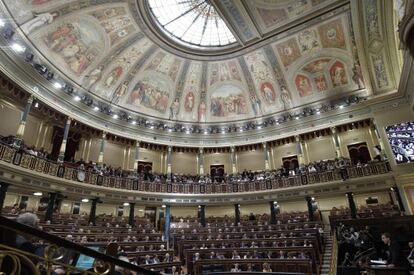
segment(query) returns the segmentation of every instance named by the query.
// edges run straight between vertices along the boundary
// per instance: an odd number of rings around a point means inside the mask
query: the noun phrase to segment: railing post
[[[4,204],[5,199],[9,185],[10,185],[9,183],[1,182],[0,183],[0,214],[1,214]]]

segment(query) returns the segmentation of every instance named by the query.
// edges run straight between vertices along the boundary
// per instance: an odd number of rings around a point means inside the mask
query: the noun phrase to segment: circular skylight
[[[209,0],[148,0],[149,7],[154,17],[163,31],[169,36],[179,40],[185,44],[190,46],[205,47],[216,47],[225,46],[236,42],[236,39],[216,10]]]

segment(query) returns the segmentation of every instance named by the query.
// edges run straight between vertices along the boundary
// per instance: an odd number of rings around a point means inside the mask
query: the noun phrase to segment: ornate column
[[[408,50],[412,57],[414,57],[414,3],[411,1],[407,1],[405,2],[406,6],[404,8],[404,12],[402,12],[404,15],[399,25],[399,32],[400,40],[406,49]]]
[[[137,140],[135,146],[135,153],[134,162],[134,166],[133,168],[135,172],[138,172],[139,157],[140,149],[140,142],[141,141]]]
[[[165,216],[164,233],[164,239],[165,241],[169,241],[170,226],[171,214],[171,207],[170,205],[166,205],[165,210]]]
[[[308,196],[306,196],[305,199],[307,203],[308,212],[309,218],[310,221],[314,221],[314,216],[313,201],[312,197]]]
[[[236,158],[235,147],[233,146],[231,146],[231,156],[230,154],[231,162],[231,168],[232,174],[236,174],[237,173]]]
[[[129,211],[128,224],[132,227],[134,227],[135,223],[135,216],[134,212],[135,208],[135,203],[129,203]]]
[[[167,151],[168,149],[167,154],[167,182],[170,183],[171,181],[172,165],[172,147],[173,146],[169,145]]]
[[[295,135],[295,137],[297,152],[299,165],[301,165],[305,164],[304,158],[303,155],[303,145],[301,139],[299,135]]]
[[[64,160],[66,148],[68,136],[69,135],[69,131],[72,119],[69,116],[68,118],[65,125],[63,138],[59,153],[58,160],[58,162],[63,162]]]
[[[395,197],[396,201],[397,201],[400,212],[403,214],[405,213],[405,208],[403,203],[402,198],[399,191],[399,187],[396,185],[389,190],[392,192],[392,196]]]
[[[352,192],[347,192],[346,195],[348,200],[348,204],[350,209],[351,218],[354,219],[358,218],[357,217],[357,211],[354,199],[354,196]]]
[[[199,205],[198,208],[198,213],[199,223],[204,227],[206,226],[205,213],[205,205]]]
[[[22,114],[14,142],[13,141],[14,146],[19,147],[20,147],[22,143],[22,139],[25,131],[25,128],[28,116],[30,112],[34,98],[34,97],[32,94],[28,99],[24,110]]]
[[[100,150],[97,163],[102,164],[104,161],[104,151],[106,135],[108,133],[104,132],[102,134],[101,141]]]
[[[340,142],[336,127],[331,127],[332,136],[333,140],[334,148],[336,153],[335,153],[337,158],[342,158],[343,156],[340,147]]]
[[[240,204],[234,204],[235,212],[235,225],[237,226],[240,222]]]
[[[3,209],[5,199],[9,185],[9,184],[4,182],[0,182],[0,214],[2,211],[2,207]]]
[[[49,200],[47,208],[45,215],[45,221],[49,221],[52,222],[53,216],[53,211],[55,206],[58,193],[54,192],[50,192],[52,193],[49,193]]]
[[[204,152],[203,148],[199,148],[198,158],[199,170],[199,175],[203,177],[204,177]]]
[[[91,224],[96,225],[96,213],[97,203],[101,203],[100,198],[96,197],[97,198],[91,199],[91,207],[89,215],[88,223]]]
[[[269,155],[268,147],[266,142],[261,143],[263,144],[264,155],[265,171],[270,170]]]
[[[371,129],[370,127],[371,132],[373,132],[378,141],[380,148],[379,147],[380,151],[381,160],[387,159],[387,156],[385,151],[385,147],[382,139],[380,135],[374,119],[371,119]]]
[[[270,223],[272,224],[276,224],[277,222],[277,213],[278,215],[280,211],[278,203],[275,201],[271,201],[269,202],[270,208]]]

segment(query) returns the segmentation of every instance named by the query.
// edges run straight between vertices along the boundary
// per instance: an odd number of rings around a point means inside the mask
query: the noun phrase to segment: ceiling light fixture
[[[129,206],[129,204],[130,203],[127,202],[123,203],[123,206]]]
[[[99,111],[101,109],[97,106],[94,106],[93,110],[95,111]]]
[[[89,199],[85,199],[87,198],[80,200],[85,203],[89,202]]]
[[[41,196],[44,194],[41,192],[34,192],[33,195],[36,196]]]
[[[340,104],[339,109],[343,109],[344,107],[345,106],[341,105]]]
[[[34,106],[36,108],[40,107],[39,106],[39,103],[37,101]]]
[[[58,83],[60,82],[56,82],[52,85],[57,89],[61,89],[63,87],[62,84]]]
[[[15,52],[20,53],[24,52],[26,49],[25,47],[17,43],[13,43],[11,46],[11,47]]]
[[[114,114],[112,117],[114,118],[112,119],[118,119],[119,118],[118,114]]]
[[[136,125],[137,122],[134,120],[132,120],[131,123],[132,125]]]
[[[78,102],[81,100],[80,96],[76,95],[75,97],[74,95],[74,100]]]

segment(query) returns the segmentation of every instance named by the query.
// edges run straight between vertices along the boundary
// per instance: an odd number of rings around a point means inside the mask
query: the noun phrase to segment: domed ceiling
[[[385,53],[383,40],[384,31],[378,16],[379,6],[376,0],[367,0],[360,15],[352,15],[349,1],[337,0],[252,0],[235,1],[191,0],[187,1],[165,0],[99,0],[3,0],[3,4],[28,40],[44,58],[58,70],[62,78],[75,82],[80,92],[93,99],[92,107],[101,102],[129,113],[150,118],[156,118],[167,123],[235,123],[263,117],[267,117],[309,106],[319,106],[323,103],[355,95],[370,96],[393,90],[397,82],[386,63],[390,56]],[[364,42],[356,39],[365,33],[368,38]],[[362,43],[369,42],[371,51]],[[355,21],[362,26],[355,28]]]

